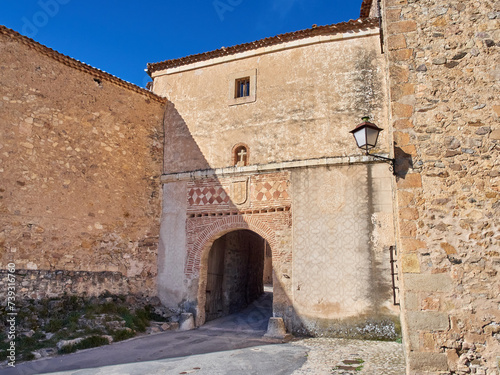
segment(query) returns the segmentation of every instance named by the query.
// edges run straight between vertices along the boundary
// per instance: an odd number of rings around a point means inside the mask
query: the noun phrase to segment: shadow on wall
[[[227,175],[220,177],[213,176],[201,179],[170,176],[164,186],[164,205],[162,223],[162,251],[158,254],[159,274],[160,297],[164,303],[169,303],[196,316],[196,326],[204,325],[206,318],[205,312],[207,297],[207,282],[209,263],[209,255],[216,240],[228,233],[238,230],[249,230],[257,234],[267,241],[272,251],[273,285],[273,316],[283,318],[288,331],[299,334],[315,336],[322,332],[331,336],[386,339],[395,339],[399,334],[399,324],[390,316],[375,314],[348,319],[321,319],[314,316],[301,316],[294,306],[292,287],[293,274],[291,242],[285,240],[292,235],[290,200],[287,207],[257,206],[258,201],[250,199],[251,179],[243,190],[250,196],[246,201],[237,200],[232,187],[248,177]],[[168,103],[165,118],[165,145],[164,174],[171,174],[209,169],[210,165],[184,120],[172,103]],[[398,149],[399,157],[403,157],[407,166],[411,162],[411,156]],[[397,167],[406,174],[408,169],[398,163]],[[232,150],[217,150],[228,153],[228,161]],[[266,178],[270,175],[260,175]]]
[[[164,121],[165,134],[164,151],[164,165],[163,170],[165,174],[209,169],[210,165],[193,137],[186,123],[175,107],[173,103],[169,101],[166,106]]]
[[[395,146],[394,149],[394,157],[396,160],[395,169],[395,173],[398,179],[399,178],[405,179],[410,169],[414,167],[413,162],[412,155],[407,153],[399,147]]]
[[[225,176],[220,178],[213,176],[200,179],[179,177],[176,173],[186,173],[210,169],[210,164],[198,145],[188,126],[173,104],[168,102],[164,118],[165,137],[164,154],[164,192],[162,226],[158,259],[158,279],[159,295],[163,303],[170,307],[179,308],[196,316],[196,325],[205,323],[205,309],[207,290],[207,271],[209,254],[215,241],[227,233],[242,229],[251,230],[267,241],[273,253],[273,269],[276,268],[275,257],[279,252],[275,249],[274,230],[268,224],[277,221],[285,228],[291,228],[291,215],[289,207],[261,207],[255,211],[250,198],[250,179],[246,176]],[[292,305],[283,288],[278,287],[273,296],[280,295],[274,304],[274,313],[281,317]],[[233,149],[218,151],[227,153],[230,161]]]

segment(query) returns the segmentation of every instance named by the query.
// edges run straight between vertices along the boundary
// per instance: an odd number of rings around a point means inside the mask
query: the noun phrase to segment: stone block
[[[414,127],[413,122],[409,119],[399,119],[393,122],[393,127],[396,129],[410,129]]]
[[[425,332],[421,335],[420,346],[425,351],[434,351],[436,347],[436,340],[433,333]]]
[[[454,285],[453,281],[449,275],[444,273],[438,274],[415,274],[412,273],[403,275],[404,283],[406,290],[411,291],[434,292],[444,292],[451,291]]]
[[[386,20],[388,23],[391,22],[396,22],[401,20],[401,8],[396,8],[392,9],[387,9],[385,13],[386,13]]]
[[[409,78],[409,70],[407,67],[403,67],[395,65],[391,65],[389,69],[389,74],[391,79],[391,83],[394,84],[400,83],[407,82]]]
[[[394,131],[393,136],[395,144],[400,147],[403,146],[408,145],[410,141],[410,135],[407,133],[406,133],[399,131]]]
[[[440,306],[440,302],[439,298],[435,298],[429,297],[428,298],[424,298],[422,301],[421,308],[422,311],[438,311]]]
[[[400,208],[407,207],[414,204],[415,200],[415,196],[414,192],[410,191],[398,191],[397,193],[398,205]]]
[[[395,102],[392,106],[392,110],[393,116],[403,118],[408,118],[413,115],[414,107],[411,105]]]
[[[449,319],[448,314],[439,312],[417,311],[407,312],[407,323],[410,330],[425,331],[444,331],[449,329]]]
[[[470,333],[466,333],[464,336],[464,342],[472,344],[480,344],[484,345],[487,339],[485,335]]]
[[[397,182],[397,185],[398,189],[422,188],[422,182],[421,175],[417,173],[412,173],[414,174],[407,174],[404,178],[400,178]]]
[[[414,311],[418,310],[420,306],[418,293],[405,291],[404,296],[404,309],[408,311]]]
[[[407,47],[406,39],[405,39],[404,35],[400,34],[396,35],[392,35],[387,38],[387,43],[389,50],[396,50],[403,49]]]
[[[172,322],[170,323],[169,324],[169,330],[178,330],[179,328],[179,323],[177,322]]]
[[[459,357],[457,353],[456,349],[447,349],[446,352],[447,359],[449,370],[453,371],[457,371],[457,368]]]
[[[441,243],[440,245],[443,250],[445,250],[446,254],[448,255],[452,254],[456,254],[457,252],[454,246],[453,246],[448,243]]]
[[[490,140],[491,139],[500,140],[500,129],[495,129],[497,130],[493,130],[489,135]]]
[[[401,237],[415,237],[415,236],[417,232],[417,226],[415,222],[413,221],[404,220],[400,220],[399,223],[399,232]]]
[[[431,372],[436,371],[448,371],[448,362],[447,357],[445,353],[431,353],[415,352],[411,352],[408,356],[409,367],[414,371],[427,371]]]
[[[414,252],[418,250],[419,249],[426,248],[426,243],[422,241],[411,238],[403,238],[401,241],[402,248],[402,252],[405,253]]]
[[[195,327],[193,315],[192,313],[182,313],[181,316],[179,323],[179,330],[183,331],[190,330],[194,329]]]
[[[419,350],[420,346],[420,336],[418,332],[414,331],[409,331],[406,336],[405,338],[405,342],[408,346],[409,351],[410,350]]]
[[[420,273],[421,270],[418,255],[413,253],[414,254],[403,254],[401,260],[401,264],[402,272],[405,273]]]
[[[399,210],[399,218],[405,220],[415,220],[419,218],[419,213],[417,209],[416,208],[406,207]]]
[[[415,94],[415,85],[411,83],[406,83],[395,86],[392,87],[392,92],[391,96],[393,101],[397,101],[406,96],[413,95]]]
[[[409,155],[413,156],[417,156],[417,151],[415,145],[408,145],[401,147],[402,151]]]
[[[389,34],[396,34],[412,32],[417,30],[417,24],[415,21],[411,20],[406,20],[404,21],[394,22],[387,25],[387,27]]]
[[[390,56],[390,60],[393,61],[405,61],[409,59],[413,56],[413,49],[401,49],[397,50],[391,51]]]
[[[283,339],[287,336],[285,325],[283,319],[280,317],[271,317],[269,320],[266,334],[263,336],[270,338],[274,338]]]
[[[432,23],[433,26],[438,27],[443,27],[447,25],[448,23],[447,19],[443,16],[439,16],[441,17],[437,17]]]

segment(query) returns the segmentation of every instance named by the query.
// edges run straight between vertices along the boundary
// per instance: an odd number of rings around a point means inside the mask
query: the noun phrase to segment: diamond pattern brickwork
[[[212,187],[194,187],[189,189],[188,194],[188,201],[189,205],[194,206],[201,206],[215,204],[229,203],[230,199],[225,189],[221,186],[214,186]]]
[[[288,185],[286,181],[268,181],[264,182],[257,182],[252,190],[252,198],[257,201],[267,201],[283,199],[288,199],[289,197],[287,190]]]

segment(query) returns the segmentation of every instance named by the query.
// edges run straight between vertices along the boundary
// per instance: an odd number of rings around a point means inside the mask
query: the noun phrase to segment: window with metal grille
[[[246,97],[250,95],[250,77],[243,77],[245,78],[237,79],[235,82],[235,98]]]

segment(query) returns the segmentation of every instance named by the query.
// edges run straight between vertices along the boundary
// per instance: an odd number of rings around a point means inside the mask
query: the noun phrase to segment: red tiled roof
[[[121,79],[97,68],[91,66],[80,61],[60,53],[35,41],[32,39],[22,35],[15,31],[0,24],[0,34],[6,35],[35,50],[42,54],[55,60],[67,66],[92,75],[97,78],[111,82],[119,86],[146,96],[153,100],[163,103],[167,102],[167,99],[159,96],[148,90]]]
[[[360,14],[360,18],[368,18],[370,13],[371,5],[372,7],[372,1],[374,0],[363,0],[361,7]]]
[[[378,27],[379,23],[378,19],[370,19],[367,18],[363,19],[353,20],[336,24],[315,27],[303,30],[282,34],[248,43],[241,44],[229,47],[225,47],[212,51],[164,61],[155,63],[148,63],[148,73],[151,74],[156,71],[190,64],[215,58],[234,54],[269,46],[301,39],[321,35],[329,35],[344,32],[360,30]]]

